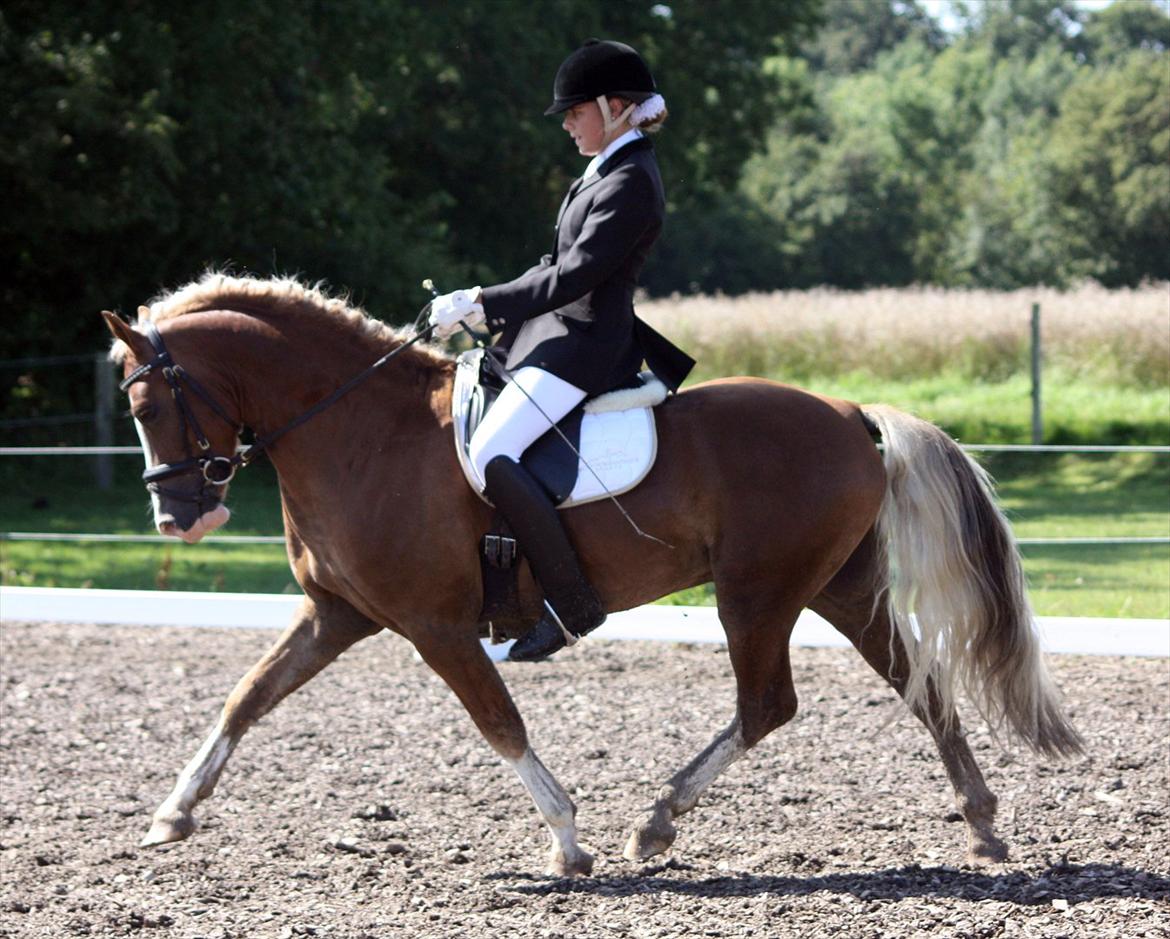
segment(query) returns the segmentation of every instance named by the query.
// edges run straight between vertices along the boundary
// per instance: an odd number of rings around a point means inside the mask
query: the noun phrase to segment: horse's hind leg
[[[193,833],[196,824],[192,811],[196,804],[211,795],[226,762],[248,728],[357,641],[377,632],[381,629],[344,602],[325,596],[316,602],[306,597],[294,620],[266,654],[238,683],[225,703],[219,720],[196,755],[181,771],[174,789],[154,814],[152,825],[141,845],[148,846],[181,840]]]
[[[891,649],[891,627],[883,605],[875,600],[875,560],[874,541],[871,533],[825,589],[809,606],[849,639],[868,663],[902,696],[909,668],[899,639]],[[955,793],[956,805],[966,824],[968,843],[968,861],[974,865],[1006,860],[1008,847],[994,832],[997,798],[988,787],[962,731],[957,714],[943,711],[932,689],[928,713],[914,712],[931,733]]]
[[[673,843],[678,833],[673,820],[694,808],[703,791],[723,772],[746,751],[738,715],[713,740],[705,749],[667,781],[658,792],[649,817],[634,828],[625,845],[623,856],[630,860],[643,861],[667,850]]]
[[[768,603],[753,599],[751,609],[740,609],[721,598],[719,610],[728,636],[728,650],[737,681],[737,707],[735,717],[698,756],[668,780],[658,793],[649,817],[633,829],[623,852],[626,859],[643,861],[668,849],[676,838],[675,819],[694,808],[703,792],[722,772],[770,732],[790,720],[797,711],[797,699],[792,680],[788,641],[800,607],[794,603]]]

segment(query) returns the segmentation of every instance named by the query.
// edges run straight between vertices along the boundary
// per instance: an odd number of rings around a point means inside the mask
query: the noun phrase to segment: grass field
[[[891,403],[937,423],[968,443],[1025,443],[1030,441],[1029,319],[1032,302],[1041,303],[1045,365],[1043,385],[1045,443],[1170,444],[1170,285],[1160,284],[1125,292],[1088,286],[1076,291],[959,292],[928,289],[880,290],[849,294],[831,291],[661,300],[641,304],[640,313],[700,358],[694,381],[730,374],[756,374],[857,401]],[[1059,456],[1050,454],[981,455],[998,482],[1000,493],[1019,538],[1170,536],[1170,455]],[[296,590],[280,546],[8,542],[0,542],[0,577],[5,584],[277,592]],[[1170,545],[1026,546],[1023,551],[1037,611],[1045,615],[1170,617]],[[150,526],[137,457],[117,457],[117,484],[108,492],[95,490],[81,461],[49,457],[0,460],[0,531],[149,533]],[[260,463],[238,477],[229,500],[234,516],[225,534],[277,534],[281,527],[272,468]],[[697,588],[672,597],[674,602],[713,602],[710,588]]]

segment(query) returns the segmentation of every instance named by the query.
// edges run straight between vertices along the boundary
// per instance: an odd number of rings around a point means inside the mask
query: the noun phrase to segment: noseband
[[[187,451],[187,459],[147,468],[141,476],[148,490],[175,500],[202,504],[219,499],[210,490],[227,485],[241,466],[247,466],[253,459],[277,440],[331,405],[403,351],[432,334],[433,327],[428,325],[313,406],[273,433],[259,438],[244,450],[231,456],[210,454],[210,444],[184,392],[184,384],[207,405],[215,415],[234,428],[238,437],[243,428],[225,412],[201,384],[173,360],[157,327],[152,322],[145,322],[143,331],[155,352],[155,358],[132,371],[118,386],[125,393],[134,383],[147,379],[156,369],[160,370],[170,389],[179,411],[181,431]],[[163,488],[159,484],[162,480],[199,473],[201,480],[199,491],[194,495]],[[416,331],[429,309],[429,303],[416,319]],[[193,433],[200,455],[191,448],[189,429]]]

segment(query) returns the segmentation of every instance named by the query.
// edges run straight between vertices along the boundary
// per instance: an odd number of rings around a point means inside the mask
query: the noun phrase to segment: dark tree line
[[[547,3],[356,0],[329,4],[308,0],[214,0],[189,6],[121,0],[16,0],[0,12],[0,99],[5,109],[0,165],[6,204],[0,239],[6,273],[1,301],[13,326],[0,355],[74,347],[68,340],[98,340],[94,313],[105,305],[131,310],[158,288],[188,280],[204,266],[231,263],[253,272],[300,272],[350,289],[378,316],[404,320],[423,299],[417,283],[428,274],[444,285],[512,277],[547,249],[555,206],[581,163],[554,119],[542,117],[558,62],[589,35],[624,37],[653,61],[675,116],[659,142],[676,206],[732,188],[781,108],[763,63],[812,28],[817,1],[680,0],[665,6],[557,0]]]

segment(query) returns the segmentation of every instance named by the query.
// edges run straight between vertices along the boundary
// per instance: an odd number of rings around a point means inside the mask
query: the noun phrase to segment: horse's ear
[[[143,354],[149,359],[149,344],[144,336],[136,331],[127,323],[114,313],[109,311],[102,311],[101,315],[114,338],[124,343],[138,359],[142,360]]]

